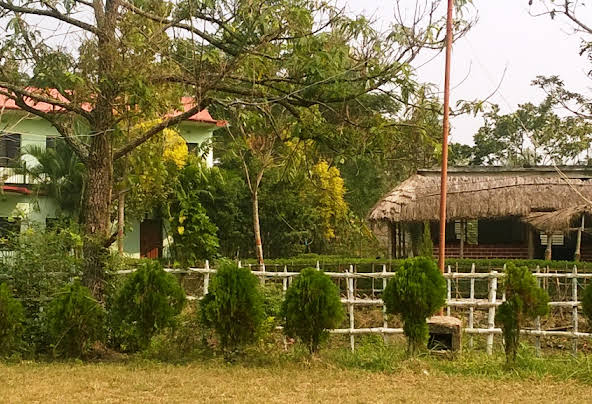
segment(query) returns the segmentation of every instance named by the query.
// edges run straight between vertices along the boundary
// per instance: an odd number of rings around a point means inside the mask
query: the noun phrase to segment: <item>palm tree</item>
[[[56,139],[50,147],[44,148],[37,146],[26,148],[25,153],[35,158],[39,164],[21,167],[21,169],[39,189],[43,193],[55,200],[61,213],[77,219],[80,215],[81,203],[85,183],[84,174],[84,167],[82,163],[70,147],[61,139]]]

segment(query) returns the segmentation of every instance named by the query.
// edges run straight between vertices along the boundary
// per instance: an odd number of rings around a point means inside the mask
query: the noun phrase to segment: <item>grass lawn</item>
[[[322,357],[314,360],[304,360],[255,366],[248,363],[228,365],[216,360],[196,361],[178,365],[139,360],[111,363],[91,363],[69,362],[0,364],[0,403],[77,403],[100,402],[114,403],[131,402],[162,402],[170,403],[203,402],[288,403],[307,402],[355,403],[402,402],[590,402],[592,387],[586,379],[563,378],[550,374],[523,373],[519,372],[488,373],[489,365],[476,372],[478,365],[440,359],[403,360],[394,371],[373,371],[343,366],[344,360]]]

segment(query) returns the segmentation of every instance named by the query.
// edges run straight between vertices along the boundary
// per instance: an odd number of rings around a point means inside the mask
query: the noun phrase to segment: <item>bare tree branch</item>
[[[47,10],[24,7],[22,7],[0,0],[0,7],[17,13],[27,14],[32,15],[47,16],[75,26],[99,36],[101,35],[101,31],[94,26],[61,13],[54,8]]]

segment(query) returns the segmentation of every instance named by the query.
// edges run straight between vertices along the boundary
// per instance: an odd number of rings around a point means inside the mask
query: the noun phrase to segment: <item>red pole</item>
[[[444,94],[444,108],[443,127],[442,150],[441,183],[440,208],[440,227],[439,250],[439,267],[442,273],[444,273],[445,267],[445,239],[446,217],[446,203],[447,181],[448,146],[449,124],[450,96],[450,71],[452,43],[452,26],[453,6],[454,0],[448,0],[447,20],[446,29],[446,54],[445,71]]]

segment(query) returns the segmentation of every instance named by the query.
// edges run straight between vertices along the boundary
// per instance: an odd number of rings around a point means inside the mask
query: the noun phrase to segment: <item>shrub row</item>
[[[25,327],[27,312],[20,301],[15,298],[7,283],[0,284],[0,357],[23,351],[23,337],[28,332],[48,335],[47,351],[62,357],[85,357],[96,343],[106,343],[119,351],[132,352],[147,349],[155,335],[164,330],[174,330],[186,301],[184,291],[175,277],[165,271],[157,261],[145,261],[109,295],[105,308],[92,297],[90,291],[76,279],[60,289],[46,306],[37,330]],[[270,289],[262,289],[256,276],[247,268],[241,268],[229,261],[221,261],[211,283],[209,292],[201,302],[198,314],[200,325],[211,330],[225,358],[231,360],[266,333],[275,328],[277,318],[281,318],[285,335],[299,339],[311,353],[316,352],[328,334],[328,330],[339,326],[345,317],[338,288],[326,274],[313,268],[305,268],[293,281],[282,299],[280,293],[270,293]],[[446,292],[445,281],[432,258],[419,257],[405,261],[396,274],[388,283],[383,295],[387,313],[400,315],[404,323],[403,330],[408,339],[408,352],[413,354],[425,347],[428,335],[426,318],[436,313],[444,305]],[[506,299],[497,312],[496,320],[501,324],[508,363],[515,361],[521,327],[525,320],[546,314],[548,297],[544,291],[536,285],[536,280],[529,269],[508,263],[503,283]],[[582,292],[583,313],[592,321],[592,283]],[[199,325],[188,331],[197,334]]]
[[[322,268],[349,265],[358,265],[362,266],[371,265],[389,265],[394,269],[399,268],[406,259],[369,258],[349,257],[311,254],[304,255],[290,258],[272,259],[266,260],[266,266],[308,267],[315,266],[318,261]],[[592,262],[556,261],[549,261],[534,259],[516,259],[512,260],[499,258],[485,259],[471,259],[447,258],[446,265],[462,268],[470,268],[472,264],[475,264],[477,271],[502,268],[505,264],[512,263],[518,267],[525,266],[531,269],[538,267],[543,268],[548,267],[554,270],[564,270],[571,271],[575,264],[580,271],[592,270]],[[242,261],[246,264],[257,265],[256,260],[249,259]]]
[[[109,342],[111,346],[124,351],[133,351],[145,348],[154,334],[162,329],[173,326],[186,301],[183,290],[174,276],[165,272],[159,263],[152,261],[144,261],[123,283],[120,287],[115,289],[107,302],[107,310],[93,298],[89,290],[76,279],[62,287],[45,305],[39,306],[44,316],[38,316],[36,321],[27,321],[27,313],[21,301],[15,298],[7,283],[0,284],[0,356],[5,356],[22,353],[36,354],[51,353],[55,356],[72,357],[84,357],[91,351],[93,344]],[[47,344],[41,345],[27,346],[26,342],[31,340],[26,334],[47,335]]]

